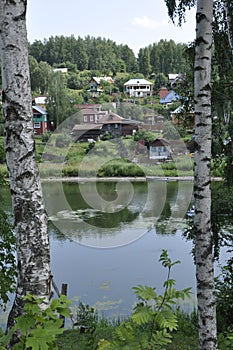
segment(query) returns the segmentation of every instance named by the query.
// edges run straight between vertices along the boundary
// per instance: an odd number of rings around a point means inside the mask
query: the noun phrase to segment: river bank
[[[194,177],[190,176],[168,177],[152,176],[148,176],[146,177],[57,177],[41,178],[41,182],[145,182],[157,180],[170,182],[171,181],[194,181]],[[212,176],[211,181],[222,181],[224,180],[220,177],[213,177]]]

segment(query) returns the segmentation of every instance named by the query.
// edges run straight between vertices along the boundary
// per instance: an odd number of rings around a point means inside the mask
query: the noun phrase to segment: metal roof
[[[123,84],[126,85],[148,85],[148,84],[152,85],[153,84],[149,81],[145,79],[131,79],[125,83]]]
[[[41,107],[39,106],[32,106],[32,108],[41,114],[47,114],[47,111]]]

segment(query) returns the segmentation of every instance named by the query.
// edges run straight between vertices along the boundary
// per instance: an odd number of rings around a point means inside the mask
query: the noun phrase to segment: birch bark
[[[8,320],[8,329],[13,325],[15,317],[22,313],[23,297],[28,293],[45,298],[45,303],[49,302],[50,288],[50,251],[47,227],[47,217],[45,211],[39,173],[35,160],[33,120],[28,58],[26,23],[26,0],[0,0],[0,44],[2,69],[3,105],[5,120],[5,143],[7,163],[8,167],[14,217],[14,221],[17,243],[17,256],[18,272],[16,296]]]
[[[211,179],[210,174],[212,123],[211,118],[211,59],[212,35],[213,0],[198,0],[197,4],[196,21],[195,69],[194,74],[195,125],[195,133],[196,149],[194,161],[194,185],[195,207],[195,216],[194,220],[195,238],[196,275],[197,287],[197,293],[199,332],[199,348],[202,350],[217,350],[216,314],[214,292],[214,274],[212,244],[211,219],[211,192],[210,187]]]

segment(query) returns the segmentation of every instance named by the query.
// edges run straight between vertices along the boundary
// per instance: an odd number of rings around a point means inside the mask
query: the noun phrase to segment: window
[[[40,128],[41,127],[41,123],[39,122],[35,122],[34,124],[34,128]]]
[[[83,118],[84,122],[87,122],[87,117],[86,114]]]
[[[115,124],[115,128],[118,128],[118,124]]]
[[[90,116],[90,121],[93,121],[94,119],[93,115]]]

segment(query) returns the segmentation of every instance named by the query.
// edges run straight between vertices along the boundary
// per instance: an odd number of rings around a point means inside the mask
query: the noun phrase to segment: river
[[[49,220],[49,229],[51,249],[51,267],[55,282],[60,289],[62,283],[68,283],[68,298],[73,300],[74,309],[79,300],[95,307],[101,315],[112,318],[129,316],[136,299],[131,287],[141,284],[155,287],[158,293],[163,292],[163,283],[166,279],[167,271],[158,261],[163,248],[167,250],[172,260],[180,260],[180,264],[174,266],[171,277],[176,280],[176,288],[180,289],[191,287],[195,294],[195,270],[192,254],[192,243],[184,238],[182,234],[187,224],[188,219],[186,214],[192,203],[192,181],[167,181],[155,180],[141,183],[118,182],[84,182],[80,183],[58,182],[43,182],[43,189]],[[11,202],[9,188],[5,187],[1,192],[4,198],[4,206],[5,210],[11,211]],[[192,310],[195,304],[195,295],[185,304],[188,309]]]

